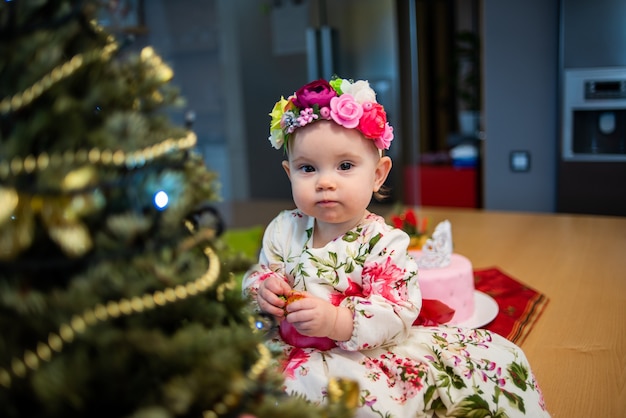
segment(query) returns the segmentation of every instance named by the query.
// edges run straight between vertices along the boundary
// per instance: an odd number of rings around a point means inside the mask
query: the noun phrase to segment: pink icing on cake
[[[455,314],[448,324],[453,325],[467,320],[472,317],[474,310],[474,293],[475,289],[474,284],[473,269],[470,260],[460,254],[451,253],[450,263],[447,267],[437,268],[420,268],[418,271],[418,280],[423,298],[439,300],[455,310]],[[410,251],[410,254],[418,261],[422,251]]]

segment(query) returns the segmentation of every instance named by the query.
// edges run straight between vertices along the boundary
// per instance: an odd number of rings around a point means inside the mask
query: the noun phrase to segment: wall
[[[484,145],[484,208],[491,210],[501,210],[551,212],[555,211],[556,175],[558,136],[559,0],[541,0],[513,1],[483,0],[484,75],[484,126],[486,134]],[[512,172],[509,167],[509,153],[514,150],[526,150],[530,152],[531,159],[530,172]]]

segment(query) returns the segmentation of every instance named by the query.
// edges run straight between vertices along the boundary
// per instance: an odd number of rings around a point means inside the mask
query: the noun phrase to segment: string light
[[[162,190],[157,192],[154,196],[154,201],[155,207],[159,210],[165,210],[169,202],[169,198],[166,192]]]

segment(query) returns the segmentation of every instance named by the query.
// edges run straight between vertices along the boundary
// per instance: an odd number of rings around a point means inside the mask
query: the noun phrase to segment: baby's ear
[[[375,172],[374,192],[377,192],[386,180],[389,174],[392,167],[392,162],[391,158],[387,156],[382,156],[378,161]]]
[[[282,165],[286,173],[290,180],[290,171],[289,162],[287,160],[283,160],[285,161],[282,161]]]

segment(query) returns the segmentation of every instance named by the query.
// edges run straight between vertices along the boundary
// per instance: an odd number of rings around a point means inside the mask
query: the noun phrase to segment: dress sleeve
[[[288,282],[285,271],[283,244],[285,240],[279,238],[285,236],[283,230],[287,224],[281,221],[286,214],[282,213],[273,219],[267,227],[264,233],[258,263],[251,266],[244,275],[242,282],[242,291],[244,297],[249,298],[254,308],[258,311],[259,309],[256,296],[261,282],[272,276],[276,276],[279,278]]]
[[[353,333],[350,340],[337,343],[342,349],[352,351],[368,349],[389,345],[402,341],[408,336],[410,328],[418,316],[421,305],[421,295],[417,279],[417,266],[414,260],[407,252],[409,241],[408,235],[399,229],[380,229],[369,237],[370,252],[363,265],[361,281],[362,285],[362,295],[349,296],[340,303],[353,311]]]

